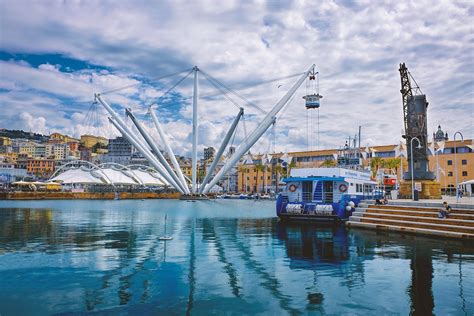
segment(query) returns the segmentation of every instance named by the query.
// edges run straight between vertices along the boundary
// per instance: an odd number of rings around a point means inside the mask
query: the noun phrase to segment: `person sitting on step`
[[[441,209],[438,214],[438,218],[447,218],[447,215],[449,215],[451,211],[451,208],[446,201],[444,201]]]

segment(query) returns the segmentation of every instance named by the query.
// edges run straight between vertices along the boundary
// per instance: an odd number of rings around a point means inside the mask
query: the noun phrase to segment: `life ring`
[[[343,184],[342,183],[339,187],[339,191],[342,192],[346,192],[347,190],[347,185]]]
[[[289,191],[291,192],[295,192],[297,190],[297,186],[295,184],[291,184],[289,187]]]

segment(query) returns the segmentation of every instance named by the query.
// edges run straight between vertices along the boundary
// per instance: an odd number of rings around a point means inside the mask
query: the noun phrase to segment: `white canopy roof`
[[[136,184],[141,184],[131,177],[127,175],[122,171],[114,168],[104,168],[106,169],[96,170],[93,172],[101,175],[105,174],[106,176],[104,180],[108,183],[112,184],[127,184],[131,185]]]
[[[461,185],[474,184],[474,179],[470,180],[469,180],[459,183],[459,185]]]
[[[141,184],[146,185],[154,185],[161,186],[166,184],[166,182],[159,176],[153,173],[139,169],[136,169],[131,171],[141,183]]]
[[[51,181],[60,182],[67,184],[71,184],[75,183],[82,184],[107,184],[103,180],[93,175],[88,171],[84,170],[82,169],[69,169],[53,178]]]
[[[50,180],[54,182],[60,182],[64,184],[109,184],[138,185],[161,186],[169,184],[163,177],[156,172],[153,172],[152,169],[126,169],[126,167],[120,168],[113,166],[103,168],[91,169],[83,166],[79,168],[73,168],[65,170]]]

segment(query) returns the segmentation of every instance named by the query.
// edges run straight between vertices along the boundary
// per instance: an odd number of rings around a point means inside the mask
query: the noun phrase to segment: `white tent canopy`
[[[67,170],[51,179],[51,181],[58,182],[65,184],[107,184],[102,179],[95,176],[89,171],[85,170],[81,168],[79,169],[71,169]]]
[[[159,186],[170,185],[164,178],[151,168],[131,168],[117,164],[117,166],[93,166],[93,168],[88,168],[84,166],[79,167],[65,168],[49,181],[60,182],[64,184],[94,184],[117,185],[136,185]]]
[[[131,177],[127,175],[122,171],[114,168],[106,168],[99,170],[95,170],[93,174],[96,174],[105,175],[104,178],[105,181],[110,184],[121,184],[132,185],[141,184]]]

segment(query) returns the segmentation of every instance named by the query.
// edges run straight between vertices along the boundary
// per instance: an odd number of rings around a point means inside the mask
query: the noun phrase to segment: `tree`
[[[288,177],[290,175],[291,169],[296,167],[296,162],[293,158],[292,161],[287,165],[287,169],[286,176]]]
[[[379,157],[373,157],[372,159],[371,157],[370,165],[372,173],[372,177],[375,178],[376,175],[379,168],[381,168],[383,163],[383,159]]]
[[[265,166],[261,163],[257,163],[254,167],[254,168],[256,171],[256,191],[259,192],[258,185],[258,177],[259,171],[263,173],[263,172],[265,168]],[[260,191],[262,191],[261,189]]]
[[[335,167],[337,166],[337,162],[335,160],[331,159],[327,159],[325,160],[324,160],[320,166],[321,167]]]
[[[244,192],[245,188],[244,190],[244,176],[246,169],[244,165],[239,165],[238,168],[238,172],[241,173],[242,184],[241,188],[241,192]]]
[[[276,178],[275,192],[277,193],[278,191],[278,187],[280,179],[281,172],[282,174],[284,170],[282,166],[278,164],[273,167],[273,171],[275,172]]]
[[[399,158],[389,158],[384,161],[384,167],[390,170],[390,171],[394,171],[395,175],[396,174],[398,173],[398,169],[400,165],[401,159]]]

